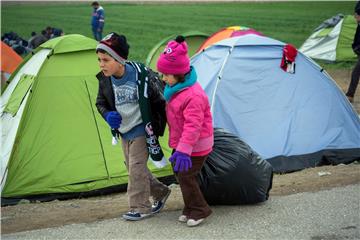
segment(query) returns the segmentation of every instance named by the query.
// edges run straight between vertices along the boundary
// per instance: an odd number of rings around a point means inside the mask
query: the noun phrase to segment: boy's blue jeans
[[[93,34],[95,40],[100,41],[102,38],[102,30],[100,31],[99,32],[97,28],[92,28]]]

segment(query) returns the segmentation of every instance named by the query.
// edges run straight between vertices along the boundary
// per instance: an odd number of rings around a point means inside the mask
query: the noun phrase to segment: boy
[[[150,154],[150,159],[159,161],[160,160],[164,161],[163,153],[157,140],[157,136],[162,136],[164,132],[166,123],[165,101],[161,93],[163,89],[156,83],[158,82],[157,75],[143,65],[138,63],[127,61],[129,46],[125,36],[111,33],[101,40],[96,49],[99,61],[101,72],[96,76],[99,80],[99,89],[96,104],[98,110],[114,132],[118,131],[121,137],[123,150],[125,157],[127,170],[129,174],[128,187],[127,191],[130,211],[122,216],[127,220],[140,220],[160,211],[163,207],[170,193],[170,189],[165,185],[160,182],[152,175],[147,166],[147,160]],[[154,203],[152,206],[149,200],[150,195],[154,198]]]

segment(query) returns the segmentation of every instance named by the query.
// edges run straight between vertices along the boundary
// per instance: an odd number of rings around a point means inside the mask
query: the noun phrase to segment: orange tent
[[[22,61],[22,58],[10,47],[1,41],[1,72],[4,72],[10,75],[11,73],[15,71],[15,70]]]
[[[206,40],[202,44],[197,51],[198,52],[199,52],[215,43],[227,38],[245,35],[248,34],[253,34],[263,36],[261,33],[249,28],[242,26],[230,26],[232,27],[227,27],[220,30],[213,34]]]

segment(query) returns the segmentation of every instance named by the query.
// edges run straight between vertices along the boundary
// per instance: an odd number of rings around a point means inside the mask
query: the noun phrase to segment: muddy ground
[[[1,207],[1,234],[44,228],[60,226],[75,223],[83,223],[118,217],[127,210],[127,200],[125,192],[110,195],[83,199],[75,199],[63,201],[56,201],[41,203],[31,203],[21,204],[14,206]],[[348,165],[326,166],[307,169],[297,172],[287,174],[275,175],[273,181],[273,187],[270,192],[270,196],[276,196],[287,195],[302,192],[311,192],[353,184],[360,182],[360,165],[358,161]],[[183,205],[182,197],[178,185],[171,185],[172,192],[168,200],[164,211],[171,211],[180,210]],[[328,72],[336,81],[340,88],[345,91],[349,83],[351,70],[332,70]],[[353,105],[357,112],[360,113],[360,91],[359,88]]]

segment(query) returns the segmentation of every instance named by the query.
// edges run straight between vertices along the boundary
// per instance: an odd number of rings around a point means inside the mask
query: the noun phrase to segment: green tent
[[[179,35],[184,36],[186,41],[188,45],[188,53],[190,57],[192,57],[205,40],[210,36],[206,34],[198,31],[189,31]],[[153,47],[151,51],[149,53],[146,60],[146,65],[148,66],[152,69],[156,71],[156,64],[157,60],[160,55],[164,50],[168,42],[169,41],[176,38],[177,35],[172,35],[163,39]]]
[[[351,47],[354,37],[356,30],[357,25],[356,21],[352,15],[348,15],[339,14],[324,21],[321,25],[317,27],[311,35],[303,44],[299,49],[302,53],[311,58],[323,60],[331,62],[338,61],[356,61],[357,58]]]
[[[128,176],[120,143],[114,146],[111,144],[112,136],[109,128],[98,112],[95,105],[98,85],[98,81],[95,76],[99,69],[95,49],[97,42],[89,38],[79,35],[65,35],[51,40],[41,45],[34,54],[23,63],[13,76],[9,86],[1,97],[1,122],[2,130],[1,170],[2,180],[1,185],[3,198],[19,198],[40,195],[78,193],[83,193],[118,186],[126,186]],[[155,168],[149,160],[149,166],[152,172],[158,177],[164,177],[173,175],[170,165],[160,169]],[[170,156],[170,150],[167,146],[167,132],[164,137],[159,139],[166,157]]]

